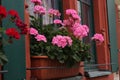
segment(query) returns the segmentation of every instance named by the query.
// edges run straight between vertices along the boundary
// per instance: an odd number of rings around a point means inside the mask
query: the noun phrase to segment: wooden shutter
[[[116,31],[116,17],[115,19],[116,15],[115,10],[115,5],[114,0],[107,0],[108,16],[109,29],[109,33],[110,45],[110,49],[111,59],[111,63],[114,63],[114,65],[112,65],[112,71],[117,71],[118,67],[118,57],[117,44]]]
[[[4,74],[4,80],[24,80],[26,76],[25,74],[26,70],[25,63],[25,40],[24,36],[21,36],[20,40],[17,40],[13,41],[13,44],[4,46],[4,49],[9,61],[4,67],[5,70],[8,70],[8,73]],[[17,12],[18,10],[19,15],[22,20],[24,20],[24,0],[12,0],[10,1],[6,0],[2,0],[2,5],[6,7],[8,9],[6,10],[15,9]],[[4,26],[9,22],[6,20],[3,21],[3,26],[6,28],[11,27],[15,27],[17,26],[11,24],[8,26]],[[7,37],[5,36],[4,36],[5,38]]]

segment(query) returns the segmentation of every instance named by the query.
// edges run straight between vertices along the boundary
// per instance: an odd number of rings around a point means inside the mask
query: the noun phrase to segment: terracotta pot
[[[38,67],[58,67],[56,68],[42,69],[36,69],[31,71],[31,73],[32,77],[36,78],[38,80],[49,80],[47,79],[51,80],[52,78],[52,80],[55,79],[65,78],[66,77],[75,76],[79,74],[79,64],[78,62],[77,67],[70,68],[66,68],[64,64],[61,64],[55,60],[52,60],[50,59],[46,56],[32,56],[31,59],[31,65],[33,68]],[[61,67],[63,68],[60,68]]]

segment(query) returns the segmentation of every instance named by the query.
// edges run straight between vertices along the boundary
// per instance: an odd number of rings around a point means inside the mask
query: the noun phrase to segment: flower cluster
[[[8,11],[6,9],[4,6],[0,5],[0,64],[3,65],[5,61],[6,63],[7,61],[7,59],[4,53],[3,49],[2,45],[3,47],[3,40],[5,40],[5,42],[12,43],[14,38],[15,39],[17,40],[20,39],[21,35],[27,34],[28,30],[27,25],[21,20],[19,15],[17,11],[12,9]],[[10,20],[7,20],[10,22],[8,24],[3,26],[1,23],[3,22],[1,21],[5,18]],[[18,27],[17,28],[13,27],[8,27],[10,24],[14,24]],[[5,38],[1,35],[5,34],[9,37],[8,38],[7,40],[2,38]]]
[[[54,19],[54,24],[59,24],[63,25],[62,21],[58,19],[56,19],[55,21]]]
[[[1,20],[7,16],[8,15],[10,15],[10,20],[11,22],[16,24],[16,25],[20,30],[20,32],[17,32],[19,31],[15,28],[10,28],[6,29],[5,33],[7,33],[5,34],[9,36],[9,38],[13,38],[18,39],[20,38],[20,34],[26,34],[28,30],[27,26],[26,28],[27,25],[23,22],[22,21],[19,16],[17,12],[18,11],[12,10],[10,10],[7,12],[6,8],[0,5],[0,20]]]
[[[50,9],[48,12],[51,17],[54,16],[60,17],[61,16],[61,12],[60,14],[59,10],[54,9]]]
[[[15,28],[9,28],[7,29],[6,30],[6,34],[10,37],[17,39],[21,38],[20,37],[20,33],[19,35],[18,30],[17,32]]]
[[[86,60],[90,58],[90,46],[88,43],[84,43],[83,40],[83,38],[88,36],[89,32],[90,31],[88,26],[84,24],[81,24],[81,19],[76,10],[72,9],[68,9],[66,10],[66,14],[68,17],[68,18],[64,20],[60,20],[61,13],[58,10],[54,9],[48,9],[50,10],[46,11],[45,7],[42,6],[42,4],[41,0],[30,0],[35,4],[34,8],[34,13],[39,16],[30,16],[31,18],[31,24],[29,32],[31,36],[30,39],[30,47],[31,55],[45,55],[49,57],[51,59],[57,59],[60,63],[64,63],[69,66],[71,66],[78,62],[83,61],[81,60]],[[51,24],[43,25],[40,21],[42,17],[37,17],[40,16],[44,16],[46,13],[50,15],[47,17],[55,17],[53,23]],[[103,34],[96,33],[91,39],[90,41],[95,40],[93,41],[97,41],[97,43],[101,43],[105,40],[104,39],[102,35]],[[40,2],[41,3],[37,4],[36,3]]]
[[[46,9],[42,6],[38,5],[37,4],[34,8],[34,13],[43,14],[45,14]]]
[[[35,39],[38,41],[42,41],[47,42],[46,37],[45,36],[38,33],[38,31],[34,28],[30,28],[30,34],[33,35],[34,35]]]
[[[68,9],[67,11],[66,9],[66,14],[70,16],[71,16],[71,18],[75,20],[76,23],[78,21],[79,23],[81,19],[80,18],[76,11],[72,9]],[[70,20],[70,19],[69,18],[69,20]]]
[[[40,4],[41,6],[42,2],[41,0],[32,0],[30,1],[36,4]]]
[[[80,40],[81,40],[85,37],[88,36],[89,30],[88,26],[86,25],[84,25],[80,24],[81,19],[80,18],[76,11],[72,9],[68,9],[67,11],[66,9],[66,14],[68,15],[68,19],[64,20],[62,24],[62,21],[58,19],[54,20],[54,24],[60,24],[65,25],[63,26],[69,28],[71,32],[72,32],[74,36]],[[93,38],[92,36],[92,40],[96,40],[100,42],[101,44],[104,40],[102,34],[100,34],[96,33],[94,36]]]
[[[31,0],[31,2],[33,2],[35,6],[34,7],[34,13],[36,14],[45,15],[43,14],[48,13],[50,17],[57,16],[55,17],[60,17],[61,16],[61,12],[60,14],[59,10],[53,9],[49,9],[49,11],[46,11],[46,8],[42,6],[42,1],[40,0]]]
[[[71,37],[67,36],[57,35],[54,37],[53,36],[52,43],[53,45],[57,45],[59,47],[65,48],[63,47],[67,46],[67,43],[70,47],[72,45],[72,41]]]
[[[103,34],[100,34],[96,33],[92,38],[92,40],[98,41],[98,43],[102,43],[104,40],[103,36],[101,35]]]
[[[6,9],[4,8],[6,7],[0,6],[0,19],[4,18],[7,16],[6,12],[7,13]]]

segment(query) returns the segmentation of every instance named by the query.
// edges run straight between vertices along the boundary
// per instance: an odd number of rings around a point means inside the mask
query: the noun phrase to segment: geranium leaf
[[[74,59],[78,62],[82,59],[76,54],[75,54],[72,56],[73,58]]]
[[[4,52],[0,52],[0,64],[3,65],[7,63],[8,61],[8,60],[5,54],[2,53]]]

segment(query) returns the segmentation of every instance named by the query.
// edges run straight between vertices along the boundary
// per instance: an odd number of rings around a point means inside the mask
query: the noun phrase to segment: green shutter
[[[115,16],[116,18],[115,11],[115,5],[114,0],[107,0],[108,16],[109,30],[110,44],[110,49],[111,59],[111,63],[115,64],[113,65],[112,66],[112,70],[113,72],[117,71],[118,67],[118,57],[117,44],[116,31],[116,20]]]
[[[3,80],[24,80],[26,75],[25,74],[26,70],[25,65],[25,40],[24,36],[21,36],[20,40],[15,40],[14,39],[13,44],[5,46],[4,45],[4,49],[9,61],[4,67],[5,70],[8,70],[8,73],[5,73],[3,78],[5,79]],[[2,5],[6,7],[7,9],[8,10],[13,9],[17,10],[19,14],[21,19],[24,20],[24,0],[2,0]],[[14,25],[5,26],[8,21],[6,20],[3,21],[3,26],[6,27],[17,27]],[[4,36],[5,38],[7,37],[5,36]]]

